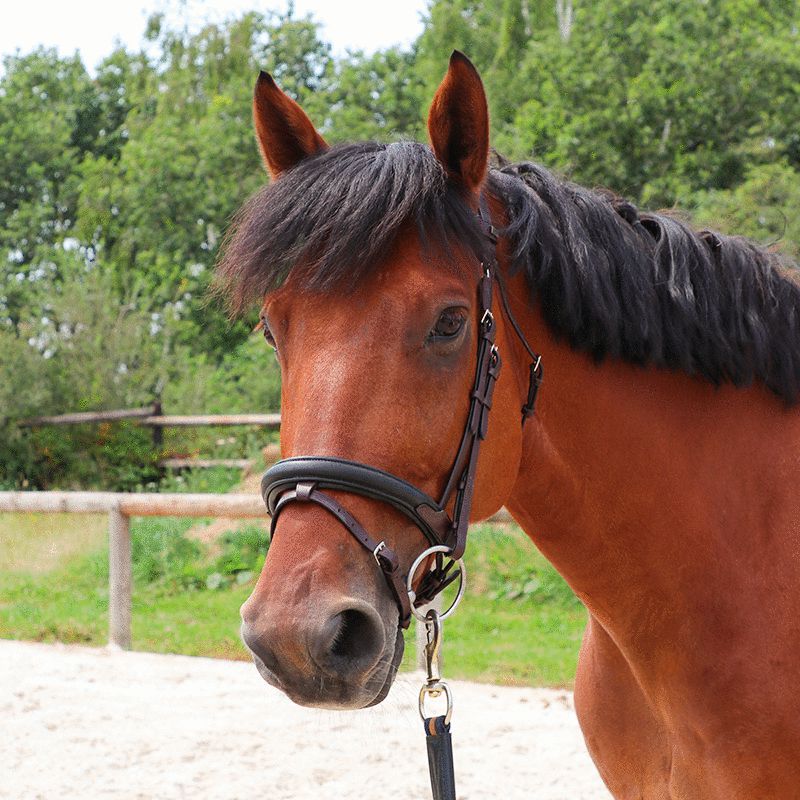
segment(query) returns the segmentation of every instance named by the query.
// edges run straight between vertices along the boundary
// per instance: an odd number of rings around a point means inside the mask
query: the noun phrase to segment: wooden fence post
[[[159,426],[152,426],[152,437],[153,447],[157,454],[158,458],[161,458],[163,446],[163,427]],[[153,406],[152,416],[157,417],[163,415],[162,405],[160,399],[154,401]]]
[[[109,644],[127,650],[131,649],[132,583],[132,557],[129,518],[123,514],[118,506],[109,510]]]

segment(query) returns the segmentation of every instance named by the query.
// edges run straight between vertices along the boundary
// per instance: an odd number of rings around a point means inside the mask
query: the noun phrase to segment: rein
[[[361,462],[326,456],[304,456],[282,459],[265,472],[261,485],[262,495],[271,515],[270,537],[274,536],[280,513],[292,503],[313,503],[326,509],[374,557],[399,608],[399,626],[406,630],[413,615],[425,622],[428,640],[426,647],[427,679],[420,693],[419,708],[425,724],[434,800],[455,800],[455,790],[450,736],[451,694],[438,675],[438,655],[441,645],[441,622],[453,612],[464,591],[465,572],[462,560],[465,549],[481,440],[486,437],[493,393],[503,363],[495,341],[496,325],[493,310],[493,286],[497,282],[503,312],[531,359],[527,399],[521,409],[522,423],[532,414],[543,374],[541,357],[530,347],[510,308],[496,260],[497,232],[492,223],[485,197],[481,194],[477,218],[491,247],[481,264],[481,277],[478,283],[478,338],[475,374],[465,428],[442,495],[438,501],[399,477]],[[424,535],[430,546],[417,556],[407,576],[403,575],[398,557],[385,541],[373,539],[355,517],[325,490],[339,490],[387,503],[408,518]],[[461,581],[456,599],[443,615],[431,609],[424,618],[417,608],[428,604],[457,578]],[[444,692],[447,698],[447,712],[442,716],[424,717],[425,696],[437,697]],[[423,561],[426,565],[417,589],[412,588],[414,578]],[[454,497],[452,516],[445,510]]]

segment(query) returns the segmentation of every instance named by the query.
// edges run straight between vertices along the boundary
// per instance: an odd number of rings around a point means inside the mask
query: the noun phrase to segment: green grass
[[[586,612],[564,581],[517,526],[480,525],[471,528],[466,556],[467,576],[467,592],[456,613],[444,623],[446,671],[448,675],[496,683],[557,686],[572,686],[577,655],[586,621]]]
[[[457,613],[445,623],[445,675],[508,684],[571,686],[586,613],[567,586],[518,528],[511,526],[478,526],[471,531],[467,554],[468,592]],[[133,641],[136,650],[231,658],[248,658],[238,636],[238,608],[251,591],[267,549],[263,525],[249,526],[224,535],[221,547],[212,551],[184,535],[197,520],[149,518],[131,521],[134,560]],[[0,637],[103,645],[107,642],[108,572],[104,517],[88,522],[79,516],[1,515],[0,520]],[[236,476],[210,471],[172,486],[190,491],[227,490]],[[43,564],[42,551],[58,540],[60,558]],[[407,648],[406,666],[413,664],[413,644]]]
[[[100,546],[107,535],[107,515],[83,515],[79,517],[63,514],[10,514],[0,514],[0,573],[11,572],[48,572],[74,555],[84,553]]]

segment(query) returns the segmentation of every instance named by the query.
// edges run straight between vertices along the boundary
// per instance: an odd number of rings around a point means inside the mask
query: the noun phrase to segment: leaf
[[[222,574],[218,572],[215,572],[208,575],[206,579],[206,585],[207,589],[211,590],[215,590],[220,588],[223,582],[223,578]]]

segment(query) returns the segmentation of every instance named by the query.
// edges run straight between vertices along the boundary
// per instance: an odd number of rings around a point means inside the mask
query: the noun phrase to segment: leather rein
[[[438,501],[401,478],[361,462],[325,456],[304,456],[282,459],[265,472],[261,485],[262,495],[271,515],[270,537],[274,536],[278,519],[282,511],[293,503],[313,503],[324,508],[341,523],[358,542],[373,555],[399,608],[401,628],[407,628],[417,607],[427,604],[460,575],[460,569],[451,569],[464,555],[481,440],[486,437],[493,393],[502,363],[496,343],[496,324],[493,312],[493,286],[497,283],[503,310],[514,331],[531,358],[527,399],[521,410],[522,423],[533,414],[536,397],[543,375],[541,357],[532,350],[511,312],[498,268],[496,255],[497,233],[491,222],[485,197],[481,196],[477,218],[490,246],[481,265],[482,274],[478,284],[478,337],[476,370],[464,432],[442,496]],[[407,576],[403,575],[398,557],[385,541],[372,538],[355,517],[325,490],[335,490],[356,494],[388,504],[407,517],[424,535],[431,546],[417,560],[430,551],[434,557],[416,590],[410,591],[414,570]],[[454,497],[452,517],[445,509]]]

